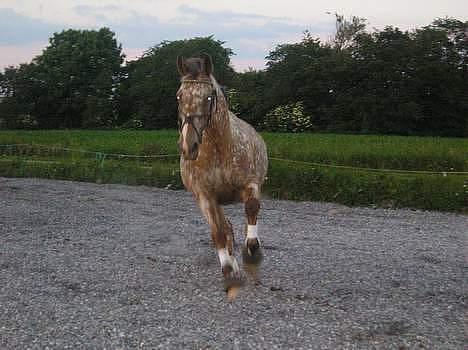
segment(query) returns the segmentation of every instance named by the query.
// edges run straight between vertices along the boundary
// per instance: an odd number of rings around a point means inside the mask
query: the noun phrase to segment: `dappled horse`
[[[178,57],[177,64],[181,79],[181,84],[176,96],[179,110],[179,145],[181,152],[180,164],[182,181],[187,189],[192,192],[210,226],[213,240],[227,285],[227,289],[241,279],[240,269],[233,253],[233,245],[234,239],[232,225],[225,217],[221,205],[237,202],[244,202],[247,221],[244,256],[254,262],[262,254],[257,229],[257,217],[260,207],[260,192],[267,173],[268,161],[265,143],[252,126],[235,116],[228,108],[227,102],[219,85],[213,76],[213,65],[211,59],[207,54],[200,57],[186,59]]]

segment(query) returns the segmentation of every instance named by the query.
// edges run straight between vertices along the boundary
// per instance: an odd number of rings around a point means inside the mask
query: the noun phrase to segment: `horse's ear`
[[[178,56],[177,59],[177,67],[178,71],[181,76],[185,76],[186,75],[185,60],[183,56]]]
[[[213,71],[213,65],[212,60],[210,55],[203,53],[200,55],[204,65],[204,71],[208,74],[206,75],[211,75]]]

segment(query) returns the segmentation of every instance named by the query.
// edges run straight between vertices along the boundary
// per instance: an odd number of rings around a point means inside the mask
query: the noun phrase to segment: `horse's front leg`
[[[260,191],[258,185],[251,183],[243,192],[243,199],[245,207],[245,212],[247,220],[247,232],[245,242],[245,250],[244,259],[249,263],[258,263],[262,260],[262,255],[258,233],[257,218],[260,208]]]
[[[225,219],[223,209],[215,200],[211,200],[201,195],[198,200],[202,212],[210,225],[213,242],[217,251],[223,274],[228,287],[233,283],[239,282],[241,278],[239,266],[233,253],[233,231],[232,226],[229,221]]]

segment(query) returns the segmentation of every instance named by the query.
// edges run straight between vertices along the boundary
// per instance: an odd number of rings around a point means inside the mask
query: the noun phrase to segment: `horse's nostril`
[[[194,143],[187,148],[182,148],[182,153],[185,159],[188,160],[196,160],[198,156],[199,145],[198,143]]]

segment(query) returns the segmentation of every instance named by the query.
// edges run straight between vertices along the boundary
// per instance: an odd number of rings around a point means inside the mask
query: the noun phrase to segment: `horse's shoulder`
[[[233,113],[231,111],[229,112],[231,128],[234,134],[238,133],[246,135],[251,139],[252,136],[257,135],[257,133],[254,127],[242,119],[238,117]]]

